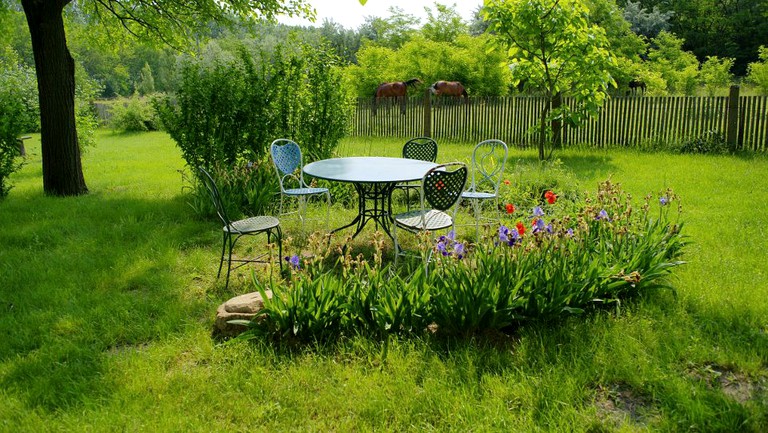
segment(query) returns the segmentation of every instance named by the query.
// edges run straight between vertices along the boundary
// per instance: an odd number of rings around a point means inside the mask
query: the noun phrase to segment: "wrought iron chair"
[[[248,263],[265,262],[262,258],[270,254],[269,251],[255,258],[249,259],[232,259],[232,252],[237,240],[241,237],[247,235],[256,235],[262,233],[266,233],[268,243],[271,243],[273,234],[277,239],[278,247],[278,263],[282,271],[282,263],[280,259],[282,255],[282,233],[277,218],[270,216],[257,216],[235,221],[231,221],[221,199],[219,191],[211,175],[204,168],[198,167],[200,177],[210,195],[218,215],[223,225],[223,241],[219,269],[216,277],[219,278],[225,258],[226,251],[228,267],[225,286],[227,289],[233,262],[238,264],[234,270]]]
[[[440,230],[450,227],[454,227],[456,207],[466,183],[468,172],[466,165],[459,162],[439,165],[427,172],[422,179],[420,189],[420,209],[395,215],[392,230],[395,249],[395,266],[399,255],[404,255],[397,240],[397,232],[398,228],[414,233]],[[453,207],[453,213],[449,215],[448,211]],[[427,266],[429,259],[424,264]]]
[[[278,176],[280,188],[280,215],[286,215],[294,212],[283,212],[284,197],[298,198],[298,207],[297,212],[303,228],[304,224],[304,214],[306,210],[306,202],[311,196],[325,195],[327,200],[327,212],[326,225],[330,219],[330,193],[328,188],[311,187],[305,183],[303,176],[303,159],[301,150],[297,143],[288,139],[277,139],[271,143],[270,154]]]
[[[402,154],[403,158],[420,160],[432,162],[436,162],[438,149],[437,143],[432,138],[426,137],[418,137],[409,140],[403,145]],[[410,212],[410,190],[418,191],[421,187],[420,181],[418,182],[408,182],[400,183],[394,188],[401,190],[405,193],[406,207]]]
[[[469,188],[461,194],[461,199],[467,200],[471,202],[475,219],[476,237],[479,242],[479,228],[481,220],[496,221],[500,223],[501,219],[501,212],[498,204],[499,188],[501,183],[508,154],[508,147],[503,141],[492,139],[480,142],[475,146],[472,156],[472,169],[471,182]],[[494,203],[498,218],[482,217],[482,204],[489,201]]]

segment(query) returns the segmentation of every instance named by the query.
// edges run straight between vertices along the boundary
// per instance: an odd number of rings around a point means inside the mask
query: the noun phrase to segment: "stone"
[[[260,292],[252,292],[232,298],[218,307],[214,327],[214,334],[224,337],[233,337],[247,330],[247,326],[236,324],[227,323],[233,320],[252,320],[263,307],[263,300]],[[268,299],[271,299],[273,293],[269,290],[265,290]]]

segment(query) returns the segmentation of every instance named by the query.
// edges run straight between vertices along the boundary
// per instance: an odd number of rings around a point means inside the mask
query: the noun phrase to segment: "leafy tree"
[[[80,147],[77,139],[75,116],[75,62],[68,47],[63,16],[66,8],[73,0],[20,0],[26,17],[32,43],[40,101],[43,180],[44,191],[49,194],[65,196],[87,193],[87,188],[82,170]],[[256,16],[272,18],[279,13],[311,15],[310,11],[304,0],[287,0],[287,6],[282,0],[209,0],[193,1],[161,0],[80,0],[73,5],[90,12],[86,16],[94,23],[111,20],[118,23],[135,36],[158,38],[172,44],[190,36],[190,28],[214,20],[231,23],[235,17]]]
[[[540,160],[545,159],[545,143],[553,131],[548,128],[553,120],[560,120],[577,127],[586,117],[596,115],[607,96],[608,87],[616,84],[607,69],[616,63],[608,50],[609,43],[602,28],[589,23],[588,10],[579,0],[485,0],[485,17],[489,22],[489,31],[496,33],[498,42],[506,51],[510,64],[515,65],[512,72],[516,79],[527,79],[543,92],[549,102],[540,114],[538,153]],[[571,96],[574,105],[563,104],[557,108],[554,99],[560,95]]]
[[[749,64],[747,77],[749,81],[755,84],[760,89],[763,94],[768,94],[768,47],[764,46],[759,46],[759,61],[755,62]]]
[[[727,89],[733,79],[730,71],[734,63],[734,59],[729,58],[721,59],[716,56],[708,56],[706,61],[701,64],[701,68],[699,74],[699,78],[702,84],[705,88],[710,96],[714,96],[717,90]]]
[[[479,5],[473,12],[472,17],[469,24],[469,33],[473,36],[477,36],[482,34],[486,32],[488,25],[483,16],[483,6]]]
[[[390,16],[386,18],[368,16],[365,21],[360,27],[359,31],[362,37],[383,46],[395,49],[400,47],[414,36],[417,31],[416,29],[420,21],[417,17],[405,13],[403,9],[398,7],[391,7],[388,9]]]
[[[672,93],[681,93],[687,95],[694,95],[698,82],[698,62],[695,55],[682,49],[683,40],[670,33],[663,31],[652,40],[653,47],[649,50],[649,68],[662,76],[666,82],[668,90]]]
[[[653,6],[650,11],[641,7],[641,2],[635,2],[628,0],[624,9],[623,17],[631,24],[632,31],[649,39],[657,36],[660,31],[669,31],[670,25],[669,21],[674,15],[674,11],[664,11],[659,10],[658,6]]]
[[[451,7],[435,2],[434,7],[437,12],[433,12],[432,8],[424,7],[427,14],[427,21],[421,29],[422,35],[428,39],[438,42],[453,42],[459,35],[467,32],[468,28],[456,10],[455,4]]]
[[[155,92],[155,86],[151,66],[146,62],[141,71],[138,82],[136,86],[136,91],[141,95],[147,95]]]

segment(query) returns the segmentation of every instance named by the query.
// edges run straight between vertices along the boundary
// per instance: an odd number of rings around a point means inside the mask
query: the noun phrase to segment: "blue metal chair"
[[[508,154],[508,147],[503,141],[492,139],[480,142],[475,146],[472,156],[472,167],[471,182],[469,188],[461,194],[461,198],[471,202],[475,217],[476,237],[479,242],[479,228],[481,220],[501,222],[501,212],[498,204],[499,188],[503,177],[505,164]],[[492,202],[495,206],[498,218],[482,217],[482,207],[484,202]]]
[[[402,154],[403,158],[420,160],[432,162],[436,162],[438,150],[437,144],[435,140],[429,137],[418,137],[409,140],[403,145]],[[421,187],[421,181],[417,182],[407,182],[398,184],[395,188],[401,190],[405,193],[406,207],[409,212],[410,208],[410,190],[418,191]]]
[[[395,215],[392,233],[395,247],[395,266],[399,255],[403,255],[397,239],[397,228],[403,229],[413,233],[442,230],[454,226],[457,204],[466,184],[468,170],[465,164],[458,162],[454,162],[437,166],[426,173],[422,179],[420,189],[420,209]],[[452,214],[447,213],[453,207]],[[424,264],[427,266],[429,258]]]
[[[280,190],[280,215],[286,215],[294,212],[283,212],[284,201],[285,197],[298,199],[298,206],[297,213],[304,229],[304,215],[308,198],[319,195],[325,195],[327,200],[327,212],[326,225],[330,219],[330,193],[328,188],[309,187],[303,179],[303,159],[301,150],[297,143],[288,139],[277,139],[272,142],[270,152],[279,180]]]
[[[262,258],[269,255],[269,251],[255,258],[249,259],[232,259],[232,252],[237,241],[241,237],[247,235],[255,235],[266,232],[268,244],[272,242],[272,235],[276,236],[278,245],[278,262],[282,271],[282,262],[280,258],[282,254],[282,233],[277,218],[270,216],[257,216],[235,221],[231,221],[221,199],[219,191],[211,175],[203,168],[199,167],[200,178],[210,195],[219,218],[223,224],[223,241],[219,269],[216,277],[219,279],[225,258],[226,251],[228,267],[225,287],[227,289],[233,262],[238,264],[234,270],[248,263],[265,262]]]

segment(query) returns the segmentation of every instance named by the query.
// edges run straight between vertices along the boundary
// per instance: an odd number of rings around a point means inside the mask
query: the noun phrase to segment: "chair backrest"
[[[424,176],[422,180],[422,189],[423,199],[434,209],[445,211],[451,208],[458,200],[465,187],[468,174],[467,168],[465,164],[458,162],[439,165],[429,170]]]
[[[437,158],[438,147],[436,142],[432,138],[426,137],[417,137],[406,142],[402,151],[402,157],[404,158],[435,162]]]
[[[198,171],[200,174],[200,178],[208,191],[212,200],[217,213],[223,224],[228,227],[230,226],[230,220],[221,199],[219,191],[211,175],[202,167],[198,167]]]
[[[278,175],[281,190],[285,190],[284,182],[287,177],[295,178],[299,183],[299,187],[304,185],[302,172],[297,176],[294,175],[297,169],[302,169],[302,154],[299,145],[294,141],[287,139],[277,139],[272,142],[270,149],[270,155]]]
[[[504,169],[508,153],[508,147],[503,141],[492,139],[480,142],[474,148],[472,156],[472,172],[470,189],[474,191],[492,191],[497,194],[504,173]]]

